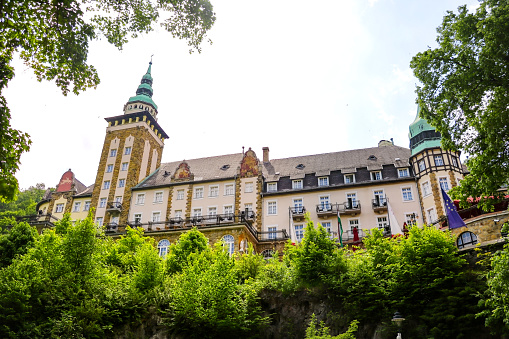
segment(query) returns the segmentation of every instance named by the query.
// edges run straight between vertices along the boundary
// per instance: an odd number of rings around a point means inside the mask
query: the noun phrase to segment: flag
[[[343,233],[342,222],[341,222],[339,210],[338,210],[337,214],[338,222],[338,232],[339,236],[340,246],[343,247],[343,243],[342,238]]]
[[[293,223],[293,217],[291,212],[291,208],[289,208],[289,212],[290,228],[290,237],[293,244],[297,243],[296,235],[295,230]]]
[[[392,235],[401,234],[403,233],[395,216],[394,213],[393,209],[392,209],[389,201],[387,201],[388,208],[389,222],[391,230],[391,233]]]
[[[461,227],[466,226],[463,220],[458,213],[452,201],[445,191],[444,191],[442,187],[441,188],[442,196],[443,198],[446,211],[446,215],[448,220],[449,229],[452,229]]]

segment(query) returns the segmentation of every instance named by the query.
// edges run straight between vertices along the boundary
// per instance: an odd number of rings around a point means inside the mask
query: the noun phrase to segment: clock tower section
[[[152,62],[150,62],[146,73],[142,79],[135,96],[131,97],[124,106],[124,114],[117,116],[105,118],[108,125],[99,163],[90,206],[95,208],[95,219],[98,224],[115,226],[119,224],[127,224],[131,199],[131,189],[159,167],[165,139],[169,138],[157,122],[157,106],[152,99],[153,95],[151,69]]]

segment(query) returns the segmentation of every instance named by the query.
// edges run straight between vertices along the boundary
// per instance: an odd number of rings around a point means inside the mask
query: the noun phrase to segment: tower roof
[[[151,69],[152,61],[150,61],[149,66],[145,75],[143,75],[141,82],[137,89],[135,96],[129,98],[128,103],[140,102],[145,103],[150,105],[157,110],[157,106],[152,98],[153,92],[152,86],[153,80],[151,73]]]
[[[409,134],[411,154],[414,155],[427,148],[432,148],[441,147],[441,136],[439,132],[424,119],[420,117],[421,108],[418,105],[417,114],[415,119],[409,126]]]

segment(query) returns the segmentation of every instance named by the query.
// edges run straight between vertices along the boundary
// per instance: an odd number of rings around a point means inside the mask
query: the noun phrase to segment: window
[[[62,213],[64,209],[64,204],[62,203],[56,205],[55,213]]]
[[[122,201],[122,196],[116,196],[115,199],[116,204],[117,203],[121,203]]]
[[[272,259],[275,253],[274,250],[268,249],[266,249],[262,251],[261,254],[263,257],[263,258],[267,260]]]
[[[327,233],[332,236],[331,222],[322,222],[322,226],[326,229]]]
[[[209,197],[217,197],[219,194],[219,186],[210,186],[209,189]]]
[[[233,206],[229,205],[223,207],[224,211],[224,214],[228,216],[232,216],[233,214]]]
[[[160,221],[161,213],[159,212],[153,212],[152,215],[152,222],[158,222]]]
[[[249,211],[247,212],[252,212],[253,210],[253,204],[251,203],[246,203],[245,206],[245,210]]]
[[[196,208],[194,209],[193,210],[193,217],[201,217],[202,215],[202,209],[200,208]]]
[[[447,177],[440,177],[439,180],[440,187],[445,191],[447,192],[449,190],[449,186],[448,182]]]
[[[277,190],[277,183],[275,182],[270,182],[268,183],[267,184],[267,192],[276,192]]]
[[[162,203],[163,201],[163,192],[156,192],[154,196],[154,202],[157,203]]]
[[[136,199],[136,204],[139,205],[144,205],[145,198],[145,194],[141,193],[142,194],[137,194]]]
[[[347,193],[347,208],[349,209],[358,208],[358,203],[356,199],[356,193]]]
[[[253,191],[253,182],[246,182],[245,187],[245,193],[252,193]]]
[[[387,231],[388,229],[387,217],[385,216],[381,217],[377,217],[377,224],[378,228],[382,230]]]
[[[407,177],[409,176],[409,172],[407,168],[403,168],[405,169],[398,169],[398,176],[401,177]]]
[[[472,246],[476,244],[477,244],[477,236],[473,233],[468,231],[461,234],[460,235],[457,240],[457,245],[459,249],[461,249],[467,246]]]
[[[110,157],[116,157],[117,150],[116,149],[112,149],[110,152]]]
[[[382,175],[381,171],[374,171],[376,172],[371,172],[371,180],[382,180]]]
[[[268,203],[268,215],[276,215],[277,213],[277,202],[275,201],[271,201],[269,202]]]
[[[127,171],[128,169],[128,167],[129,163],[127,162],[123,162],[125,163],[122,163],[121,167],[121,171]]]
[[[125,187],[125,179],[119,179],[119,183],[118,187],[121,188],[121,187]]]
[[[294,226],[295,230],[295,234],[297,242],[300,242],[303,238],[304,232],[304,228],[302,224],[300,225],[296,225]]]
[[[373,192],[375,193],[374,194],[375,202],[377,206],[386,206],[386,199],[384,195],[384,191],[382,190],[377,190]]]
[[[130,155],[131,153],[131,147],[125,147],[125,151],[124,154],[126,155]]]
[[[228,196],[234,195],[234,184],[226,184],[225,187],[225,195]]]
[[[103,185],[103,189],[109,189],[110,187],[110,181],[104,181]]]
[[[73,210],[73,212],[80,212],[81,204],[81,202],[75,202]]]
[[[425,197],[431,194],[431,192],[430,185],[428,181],[427,181],[422,184],[422,186],[423,196]]]
[[[84,211],[89,211],[90,207],[91,201],[85,201]]]
[[[435,222],[437,218],[436,217],[434,209],[435,208],[431,208],[427,210],[428,224],[431,224]]]
[[[269,226],[268,229],[269,235],[268,233],[268,238],[272,240],[276,239],[277,237],[277,226]]]
[[[318,186],[322,187],[323,186],[328,186],[329,184],[329,178],[327,177],[319,177],[318,180]]]
[[[165,258],[168,252],[168,251],[170,244],[169,240],[165,239],[163,239],[159,241],[157,246],[158,250],[158,253],[160,257]]]
[[[99,208],[105,208],[106,206],[107,198],[100,198]]]
[[[413,200],[412,191],[410,187],[404,187],[406,188],[402,188],[402,191],[403,201],[411,201]]]
[[[181,219],[182,217],[182,210],[175,210],[175,218]]]
[[[231,255],[233,255],[234,251],[234,237],[231,235],[226,235],[222,237],[223,247],[223,249],[229,253]]]
[[[354,228],[358,228],[359,226],[359,220],[357,219],[350,219],[349,222],[349,226],[350,230],[354,231],[353,230]]]
[[[203,187],[197,187],[196,189],[195,187],[194,194],[194,198],[197,199],[202,199],[203,197]]]
[[[416,224],[416,214],[414,213],[410,213],[412,214],[405,214],[405,221],[408,226],[410,226]]]
[[[322,211],[329,211],[333,208],[332,207],[329,201],[329,196],[321,196],[319,197],[320,203],[319,210]]]
[[[292,183],[292,189],[302,189],[303,187],[303,180],[293,180]]]
[[[142,214],[140,213],[136,213],[138,214],[134,214],[134,220],[135,224],[140,224],[142,221]]]
[[[303,204],[303,200],[299,198],[300,199],[293,199],[294,209],[294,213],[298,214],[302,214],[304,211]]]
[[[211,217],[213,217],[217,215],[217,207],[209,207],[208,210],[208,215]]]
[[[178,190],[177,191],[177,195],[176,200],[184,200],[184,190],[182,189]]]
[[[344,180],[345,184],[352,183],[356,182],[355,181],[355,175],[353,174],[345,174],[344,176]]]
[[[97,217],[96,220],[97,225],[99,226],[103,226],[103,217]]]
[[[442,155],[435,155],[434,158],[435,166],[443,166],[444,164]]]
[[[426,169],[426,165],[424,161],[425,160],[421,160],[418,162],[418,166],[420,171],[424,171]]]
[[[106,173],[107,172],[109,173],[113,171],[113,164],[111,164],[107,165]]]
[[[119,219],[119,217],[117,216],[113,217],[112,216],[110,224],[114,225],[118,225]]]
[[[452,156],[451,159],[452,160],[452,164],[454,167],[458,167],[458,162],[456,158],[457,157]]]

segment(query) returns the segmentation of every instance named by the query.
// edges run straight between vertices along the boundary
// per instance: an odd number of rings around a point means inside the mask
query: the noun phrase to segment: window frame
[[[110,188],[111,182],[110,180],[105,180],[103,183],[103,188],[101,189],[105,190]]]
[[[294,224],[295,240],[299,243],[301,242],[304,236],[304,225],[302,224]]]
[[[65,204],[63,203],[58,203],[57,205],[56,203],[55,209],[55,213],[62,213],[64,212]]]
[[[112,164],[107,164],[106,169],[106,173],[110,173],[114,171],[113,170],[114,165]]]
[[[428,181],[426,181],[422,183],[421,186],[423,197],[427,197],[431,195],[432,194],[430,182]]]
[[[141,224],[142,222],[142,213],[134,213],[133,215],[133,219],[135,224]],[[137,222],[137,218],[139,217],[139,219]]]
[[[119,179],[118,189],[119,188],[125,187],[125,178],[123,178]]]
[[[303,189],[304,185],[303,184],[303,180],[301,179],[294,179],[296,180],[292,180],[292,189],[296,190],[297,189]]]
[[[277,192],[277,182],[267,182],[267,192]]]
[[[229,183],[224,185],[224,195],[227,196],[233,196],[235,193],[235,185],[233,183]]]
[[[99,199],[99,208],[105,208],[107,204],[107,198],[103,197]]]
[[[89,211],[90,209],[91,203],[90,199],[89,201],[85,201],[85,202],[84,206],[83,211]]]
[[[158,191],[154,192],[154,199],[153,203],[160,204],[158,203],[163,203],[164,197],[164,192],[162,191]],[[160,197],[160,199],[157,198]]]
[[[434,155],[433,159],[434,159],[435,166],[444,166],[444,160],[442,155]],[[437,164],[437,162],[438,158],[439,160]]]
[[[323,177],[318,177],[318,186],[321,187],[325,187],[329,186],[329,177],[327,176],[321,176]]]
[[[209,188],[209,197],[215,198],[219,196],[219,185],[210,185]]]
[[[116,157],[117,153],[117,149],[111,149],[110,152],[110,156],[108,157]]]
[[[372,181],[379,181],[383,180],[382,173],[381,169],[380,171],[372,171],[370,172],[370,176]]]
[[[185,190],[183,189],[178,189],[176,193],[176,200],[184,200],[185,194]]]
[[[421,172],[426,170],[426,164],[424,160],[425,159],[420,159],[417,164],[418,164],[419,171]]]
[[[195,187],[193,190],[193,199],[203,199],[204,197],[204,187],[202,186],[198,187]],[[197,193],[200,192],[199,194]]]
[[[270,200],[272,201],[267,201],[267,215],[269,216],[273,216],[277,215],[277,201],[275,200]]]
[[[402,198],[403,202],[410,202],[414,200],[413,197],[413,193],[412,188],[411,186],[407,186],[405,187],[401,187]],[[405,193],[405,190],[409,190],[407,191]]]
[[[96,217],[96,224],[101,227],[103,226],[103,222],[104,218],[102,217]]]
[[[444,189],[445,192],[448,192],[450,189],[449,181],[447,177],[441,177],[437,178],[439,179],[438,181],[441,188]],[[442,184],[442,183],[444,183],[445,189]]]
[[[400,178],[404,177],[408,177],[410,176],[409,169],[407,168],[399,168],[398,171],[398,177]],[[406,175],[402,175],[402,172],[406,173]]]
[[[225,249],[231,257],[233,254],[235,250],[235,240],[233,236],[229,234],[222,236],[221,240],[223,244],[223,249]]]
[[[79,202],[74,202],[73,211],[74,212],[80,212],[81,208],[81,201],[77,201]]]
[[[159,211],[153,211],[151,215],[151,222],[156,223],[162,222],[161,221],[161,212]],[[156,220],[154,220],[156,216],[157,216]]]
[[[254,192],[254,183],[252,182],[246,182],[244,188],[244,192],[246,193],[250,193]]]
[[[121,166],[121,171],[126,171],[128,170],[129,162],[123,162]]]
[[[141,206],[145,204],[145,193],[138,193],[137,192],[136,197],[135,205],[139,205]]]
[[[171,243],[170,242],[168,239],[162,239],[158,242],[157,246],[159,258],[160,257],[164,259],[168,253]]]
[[[356,182],[355,174],[351,173],[346,173],[348,174],[344,174],[344,183],[347,184],[351,184]],[[347,180],[348,177],[348,182]]]
[[[125,146],[124,155],[130,155],[132,151],[132,147],[131,146],[127,146],[126,148]]]

